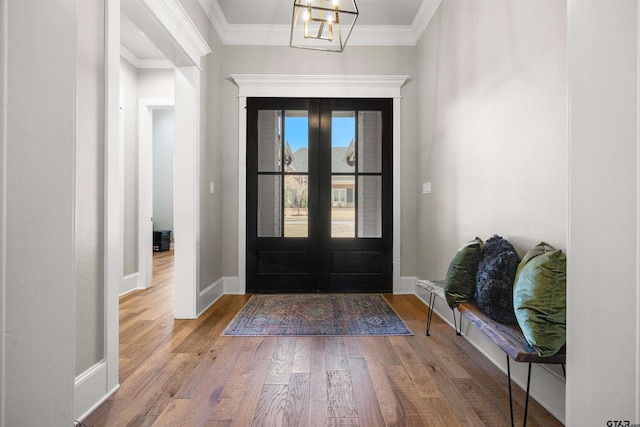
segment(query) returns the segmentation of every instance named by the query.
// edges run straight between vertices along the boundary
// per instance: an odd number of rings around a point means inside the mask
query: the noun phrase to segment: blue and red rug
[[[405,323],[381,295],[373,294],[259,294],[251,297],[223,332],[223,336],[373,336],[396,335],[414,335]]]

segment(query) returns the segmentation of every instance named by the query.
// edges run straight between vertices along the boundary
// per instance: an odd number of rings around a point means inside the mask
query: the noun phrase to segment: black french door
[[[320,99],[248,98],[247,103],[247,291],[252,292],[392,292],[392,240],[393,219],[392,192],[392,99]]]

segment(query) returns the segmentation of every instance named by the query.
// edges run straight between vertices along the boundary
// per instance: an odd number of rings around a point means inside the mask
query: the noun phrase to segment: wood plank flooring
[[[124,296],[120,302],[120,389],[83,421],[87,427],[110,426],[200,426],[207,427],[242,426],[505,426],[510,425],[507,381],[505,376],[463,338],[456,336],[451,327],[434,315],[430,337],[425,337],[426,307],[417,297],[410,295],[384,295],[414,332],[415,336],[373,337],[221,337],[220,333],[248,299],[249,295],[225,295],[196,320],[173,320],[173,252],[154,253],[154,280],[151,288]],[[530,400],[528,426],[558,426],[562,425],[535,401]],[[523,417],[524,391],[514,386],[516,422]]]

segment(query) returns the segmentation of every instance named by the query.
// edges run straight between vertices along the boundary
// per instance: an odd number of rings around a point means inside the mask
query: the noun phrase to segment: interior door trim
[[[400,166],[401,154],[401,89],[409,77],[405,75],[356,75],[338,76],[232,74],[231,77],[238,87],[238,243],[238,264],[237,269],[238,279],[236,288],[231,293],[246,294],[246,149],[247,127],[246,106],[248,97],[361,98],[393,98],[393,214],[394,220],[393,231],[393,293],[401,292],[400,268],[401,228],[401,170]]]

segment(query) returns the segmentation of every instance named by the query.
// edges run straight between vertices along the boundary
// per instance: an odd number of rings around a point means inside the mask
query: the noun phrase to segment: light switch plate
[[[210,182],[210,194],[214,194],[214,182]]]
[[[431,192],[431,182],[425,182],[427,183],[423,183],[422,189],[422,193],[425,194],[430,194]]]

